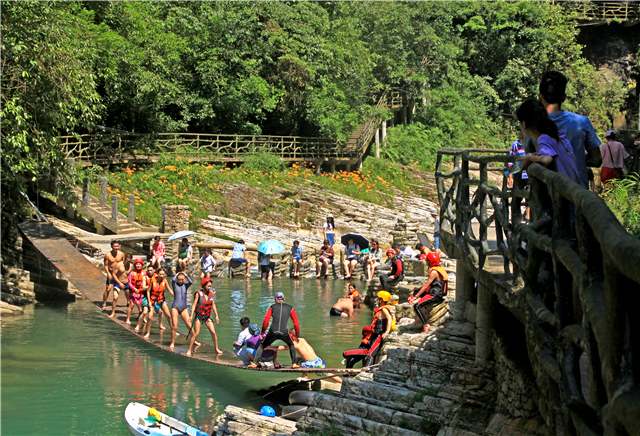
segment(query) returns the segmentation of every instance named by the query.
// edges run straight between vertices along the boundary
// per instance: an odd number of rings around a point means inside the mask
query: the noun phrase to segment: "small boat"
[[[132,402],[125,408],[124,417],[127,425],[132,434],[138,436],[209,436],[208,434],[196,428],[186,424],[174,418],[140,403]]]

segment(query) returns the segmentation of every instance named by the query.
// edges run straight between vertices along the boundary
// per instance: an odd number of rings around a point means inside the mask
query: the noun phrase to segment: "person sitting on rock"
[[[366,284],[368,285],[373,277],[374,277],[375,271],[380,264],[382,264],[382,250],[379,246],[379,242],[376,240],[372,240],[369,254],[366,258],[366,260],[364,263],[366,267]]]
[[[300,270],[303,264],[304,260],[304,248],[300,244],[299,240],[295,240],[291,249],[292,269],[292,277],[300,277]]]
[[[195,266],[201,265],[202,270],[201,275],[201,279],[207,278],[211,278],[211,274],[215,271],[216,267],[216,263],[215,259],[212,255],[212,251],[211,248],[205,248],[204,253],[201,257],[197,262]]]
[[[356,296],[353,300],[349,297],[345,297],[338,300],[330,310],[330,316],[349,317],[353,317],[355,312],[356,306],[361,304],[361,298]]]
[[[431,267],[428,274],[428,281],[422,287],[413,289],[413,295],[409,297],[408,302],[413,305],[416,313],[423,323],[423,334],[427,334],[430,327],[427,316],[424,312],[423,308],[429,304],[437,304],[442,302],[447,294],[448,280],[448,276],[444,268],[440,266],[440,256],[436,253],[429,253],[428,257],[428,261]]]
[[[345,249],[345,255],[344,266],[345,272],[344,279],[350,279],[354,269],[358,262],[358,258],[361,253],[360,247],[350,238]]]
[[[429,248],[425,246],[422,243],[418,243],[415,247],[419,254],[418,254],[417,258],[420,260],[425,260],[426,262],[428,254],[431,252]]]
[[[316,278],[320,278],[322,274],[322,268],[324,267],[325,272],[324,276],[327,277],[329,273],[329,269],[333,262],[335,253],[333,248],[330,244],[329,240],[325,239],[323,243],[323,247],[319,251],[319,255],[316,270]]]
[[[187,265],[191,263],[193,254],[193,247],[189,243],[187,238],[183,238],[180,245],[178,249],[178,261],[177,259],[178,272],[185,272],[186,274],[187,269]]]
[[[236,245],[234,246],[231,259],[229,263],[228,272],[228,277],[231,277],[231,263],[235,261],[236,262],[247,263],[246,270],[246,277],[250,277],[250,261],[244,257],[244,253],[246,249],[244,240],[240,239]]]
[[[378,307],[374,310],[374,314],[372,324],[363,328],[363,339],[359,347],[355,349],[347,350],[343,353],[345,368],[352,368],[359,361],[365,359],[364,367],[368,367],[374,364],[375,358],[382,345],[382,343],[388,336],[395,323],[391,314],[391,307],[389,303],[391,299],[391,294],[385,291],[381,291],[377,293],[378,301]]]
[[[398,251],[391,249],[386,252],[388,258],[391,263],[391,271],[387,274],[381,274],[379,277],[382,289],[385,291],[388,291],[388,287],[390,283],[394,283],[400,281],[404,279],[404,263],[402,259],[396,256]]]
[[[165,244],[161,240],[160,236],[155,236],[155,241],[151,248],[151,253],[152,255],[150,260],[150,264],[157,272],[161,268],[161,264],[165,257]]]

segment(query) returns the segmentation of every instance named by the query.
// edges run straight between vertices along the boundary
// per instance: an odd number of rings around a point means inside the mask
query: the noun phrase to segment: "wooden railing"
[[[334,158],[338,159],[350,156],[343,145],[330,139],[278,136],[229,135],[186,133],[129,134],[102,133],[85,135],[59,137],[68,158],[87,160],[97,163],[103,160],[113,161],[117,160],[143,158],[153,155],[168,154],[196,160],[201,159],[211,159],[223,161],[241,160],[254,153],[266,152],[280,156],[283,160],[312,160],[320,158]]]
[[[623,21],[640,19],[640,4],[636,1],[615,2],[597,1],[554,1],[553,3],[560,5],[565,8],[574,13],[574,17],[580,20],[618,20]]]
[[[59,136],[66,157],[95,164],[119,162],[134,160],[149,160],[160,155],[171,155],[193,160],[206,160],[222,162],[231,161],[243,161],[249,155],[261,152],[265,152],[276,155],[285,161],[350,160],[361,158],[372,139],[381,120],[374,116],[367,121],[357,137],[343,143],[327,138],[256,135],[235,135],[188,133],[168,133],[144,134],[105,132],[74,136]],[[385,92],[378,102],[377,107],[393,108],[403,104],[403,98],[400,92],[394,91],[390,93]]]
[[[627,233],[601,198],[575,183],[567,176],[533,163],[528,170],[530,191],[508,187],[504,176],[502,187],[490,184],[489,172],[505,171],[507,163],[516,160],[501,150],[441,149],[438,154],[436,173],[440,206],[441,238],[446,250],[462,261],[478,280],[498,295],[496,289],[508,289],[495,299],[510,310],[520,311],[526,337],[528,357],[538,390],[535,400],[543,417],[554,435],[637,435],[640,428],[640,320],[636,313],[640,303],[640,241]],[[587,381],[588,401],[583,394],[579,359],[584,352],[588,362]],[[502,257],[504,271],[488,271],[487,256]],[[528,200],[531,210],[531,225],[522,224],[521,204],[523,199]],[[497,248],[489,249],[493,242],[487,230],[494,225]],[[481,318],[480,297],[478,293],[478,324]],[[516,173],[514,186],[518,186],[520,175]],[[470,171],[470,164],[477,165],[476,171]]]

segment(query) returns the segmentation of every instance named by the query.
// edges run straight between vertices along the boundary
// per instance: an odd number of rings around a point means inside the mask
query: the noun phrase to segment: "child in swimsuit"
[[[193,347],[200,330],[201,324],[205,324],[210,331],[217,354],[223,354],[222,350],[218,348],[217,339],[214,324],[211,318],[212,310],[215,315],[215,322],[219,324],[219,319],[212,289],[212,280],[209,278],[202,278],[201,283],[202,289],[195,293],[192,308],[192,314],[195,315],[195,319],[189,347],[186,354],[187,356],[191,356],[191,351]]]

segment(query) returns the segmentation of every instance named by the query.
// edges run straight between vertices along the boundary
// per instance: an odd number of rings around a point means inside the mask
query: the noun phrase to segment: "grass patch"
[[[640,175],[634,174],[625,179],[611,181],[609,187],[605,189],[602,195],[605,201],[620,222],[631,235],[640,239]]]
[[[327,173],[316,176],[313,164],[294,164],[287,168],[275,161],[271,155],[256,155],[249,159],[246,166],[231,168],[198,163],[179,157],[163,156],[158,163],[152,164],[108,169],[96,166],[78,169],[79,179],[89,177],[92,182],[91,193],[99,199],[100,195],[99,177],[107,177],[109,186],[109,205],[112,195],[117,195],[119,210],[126,215],[128,211],[128,196],[133,194],[136,201],[136,221],[149,225],[161,226],[161,204],[190,206],[192,228],[197,228],[199,219],[206,219],[213,206],[225,206],[227,201],[223,194],[224,186],[228,184],[245,183],[271,192],[282,186],[324,188],[363,201],[391,208],[398,189],[407,194],[405,185],[413,180],[408,170],[401,165],[393,164],[386,160],[369,157],[364,162],[362,171]],[[291,215],[296,207],[285,198],[275,202],[268,211]]]

